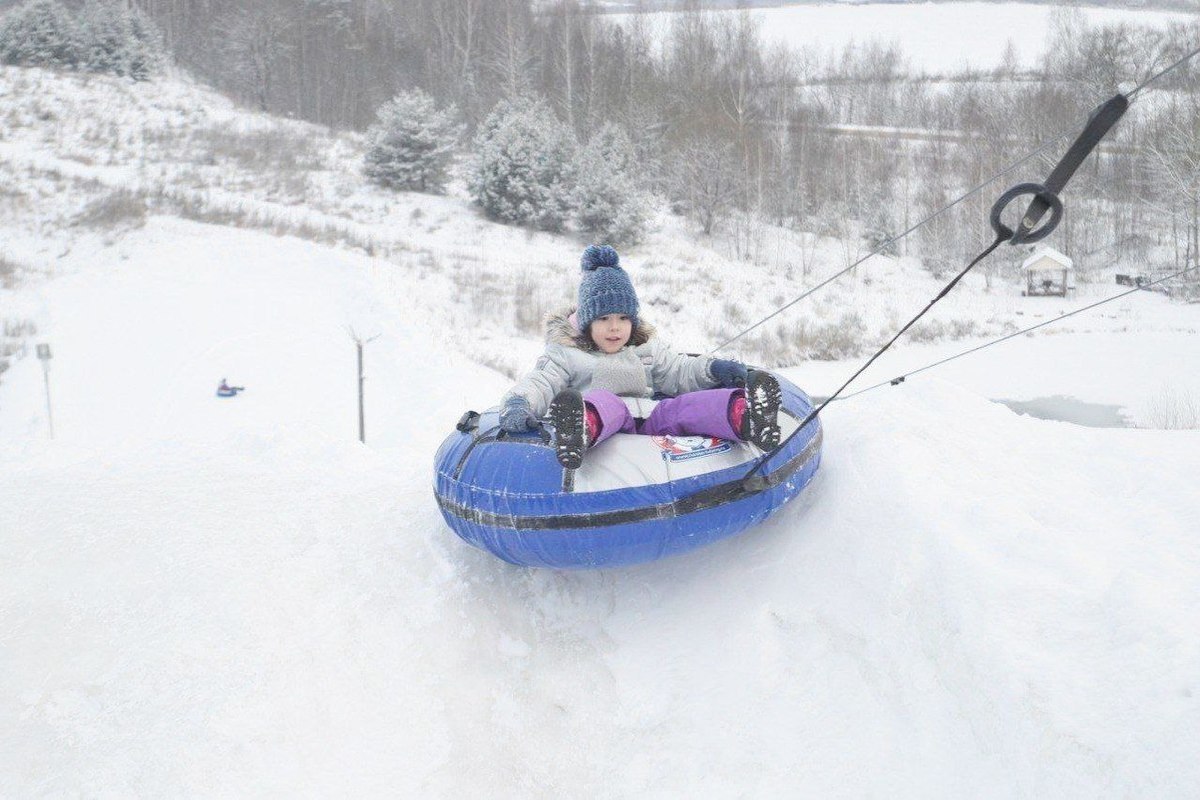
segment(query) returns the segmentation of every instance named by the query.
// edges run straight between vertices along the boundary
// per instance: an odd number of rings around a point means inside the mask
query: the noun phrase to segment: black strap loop
[[[997,235],[1008,240],[1011,245],[1037,242],[1047,237],[1057,226],[1061,220],[1063,212],[1063,206],[1059,197],[1040,184],[1034,183],[1023,183],[1010,188],[997,199],[991,210],[990,222]],[[1028,194],[1034,195],[1035,202],[1040,200],[1051,212],[1051,217],[1038,229],[1027,228],[1025,223],[1034,211],[1034,203],[1031,203],[1029,209],[1015,231],[1003,223],[1002,214],[1009,204],[1016,198]],[[1034,225],[1042,214],[1038,214],[1034,219]]]

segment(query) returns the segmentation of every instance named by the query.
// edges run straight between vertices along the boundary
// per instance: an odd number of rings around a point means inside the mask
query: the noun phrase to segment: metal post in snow
[[[365,344],[378,338],[378,334],[365,340],[359,337],[351,327],[349,331],[352,340],[356,343],[357,359],[358,387],[358,415],[359,439],[361,443],[365,443],[364,385],[365,380],[363,351]]]
[[[363,372],[363,344],[361,340],[356,340],[358,377],[358,405],[359,437],[360,443],[365,443],[364,392],[364,384],[365,378]]]
[[[49,362],[52,357],[50,347],[47,343],[41,343],[36,346],[37,355],[43,366],[49,432],[51,440],[55,438],[54,431],[51,398],[49,379]]]

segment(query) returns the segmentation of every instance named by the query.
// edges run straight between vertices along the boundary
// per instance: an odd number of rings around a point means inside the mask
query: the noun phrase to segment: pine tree
[[[80,46],[77,25],[68,11],[55,0],[32,0],[8,14],[0,25],[0,64],[53,67],[74,67],[80,62]]]
[[[437,109],[433,98],[421,90],[412,90],[398,95],[378,109],[377,121],[367,132],[369,146],[365,158],[364,170],[368,178],[378,184],[393,189],[435,193],[443,193],[447,177],[447,170],[454,148],[462,134],[464,127],[455,122],[457,111],[452,106],[443,110]]]
[[[85,10],[79,25],[82,55],[81,66],[86,71],[125,75],[125,56],[127,45],[127,31],[125,23],[125,10],[110,2],[96,2]]]
[[[80,32],[82,47],[82,68],[88,71],[146,79],[150,71],[146,50],[148,43],[140,40],[135,32],[135,13],[111,0],[90,4],[80,19]]]
[[[575,196],[576,220],[581,230],[601,240],[615,244],[633,244],[640,241],[646,230],[649,204],[637,176],[637,165],[632,142],[622,128],[607,122],[579,152],[574,170],[576,178]]]
[[[571,216],[573,201],[573,162],[577,146],[571,130],[556,118],[544,101],[523,99],[499,104],[480,128],[474,142],[475,162],[471,183],[472,195],[490,218],[514,224],[532,225],[544,230],[560,231]]]
[[[128,27],[130,42],[128,61],[128,76],[136,80],[147,80],[155,73],[159,72],[167,60],[167,53],[161,32],[154,22],[139,11],[135,9],[128,13]]]

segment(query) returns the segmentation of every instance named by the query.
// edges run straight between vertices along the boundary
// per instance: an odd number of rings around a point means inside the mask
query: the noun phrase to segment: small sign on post
[[[38,359],[42,362],[43,368],[49,431],[50,438],[54,440],[54,431],[50,389],[49,378],[49,362],[52,357],[50,346],[46,343],[40,343],[36,345],[36,351]]]

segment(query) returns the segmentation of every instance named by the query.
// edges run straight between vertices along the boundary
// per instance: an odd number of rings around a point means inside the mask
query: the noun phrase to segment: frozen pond
[[[1056,395],[1024,401],[997,399],[993,401],[1004,405],[1018,413],[1041,419],[1062,421],[1089,427],[1111,428],[1120,427],[1132,427],[1132,423],[1122,406],[1086,402],[1073,397],[1062,395]]]
[[[1088,427],[1109,428],[1136,427],[1123,406],[1088,402],[1067,395],[1054,395],[1025,401],[1002,399],[993,399],[992,401],[1003,405],[1018,413],[1039,419],[1061,421]],[[826,400],[827,396],[811,396],[814,406],[818,406]]]
[[[766,39],[820,52],[839,50],[850,42],[900,43],[911,66],[918,71],[941,73],[969,67],[992,68],[1001,63],[1009,47],[1021,66],[1033,67],[1045,52],[1045,42],[1055,7],[1020,3],[868,3],[860,4],[820,3],[756,9],[747,12],[761,24]],[[1163,27],[1174,21],[1186,21],[1194,17],[1185,13],[1134,8],[1102,8],[1076,6],[1090,25],[1125,23]],[[673,12],[649,12],[643,17],[660,39],[664,39],[674,16]],[[623,23],[629,20],[630,14],[614,14],[611,18]],[[728,10],[711,13],[732,16],[742,12]]]

